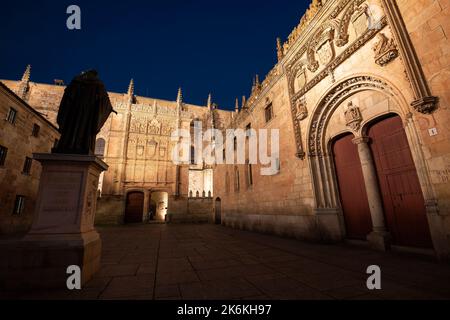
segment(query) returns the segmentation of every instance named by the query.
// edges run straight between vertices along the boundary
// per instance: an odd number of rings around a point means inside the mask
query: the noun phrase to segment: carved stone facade
[[[189,205],[190,194],[196,195],[197,191],[202,198],[211,199],[214,193],[212,169],[205,167],[202,162],[192,166],[188,163],[181,165],[174,164],[172,154],[176,141],[171,140],[172,134],[179,129],[189,130],[194,119],[202,122],[204,128],[210,128],[213,123],[228,122],[233,112],[224,111],[214,108],[210,97],[206,106],[196,106],[184,102],[180,91],[176,102],[142,97],[134,95],[134,81],[130,82],[127,94],[109,93],[114,109],[119,113],[110,117],[98,136],[98,153],[109,166],[109,170],[101,175],[100,190],[101,197],[98,202],[96,219],[98,223],[126,223],[130,204],[129,195],[139,193],[143,195],[141,203],[136,204],[141,208],[141,218],[137,217],[137,222],[148,220],[151,212],[154,219],[165,219],[165,215],[175,216],[177,221],[190,220],[209,221],[211,214],[204,213],[212,210],[212,201],[200,201],[201,205]],[[64,87],[30,82],[29,66],[21,81],[2,81],[9,87],[18,93],[24,93],[24,96],[34,109],[46,116],[49,121],[55,123],[59,104],[64,92]],[[198,215],[198,209],[203,206],[202,215]],[[22,90],[26,86],[26,91]]]
[[[449,151],[450,132],[446,123],[449,119],[448,105],[450,98],[448,88],[450,62],[446,54],[450,45],[446,34],[450,34],[448,15],[448,1],[365,0],[315,0],[285,43],[277,45],[278,61],[271,74],[262,82],[266,85],[253,92],[244,109],[237,114],[229,126],[244,129],[250,125],[254,129],[280,129],[280,172],[273,176],[262,176],[258,173],[263,165],[253,165],[252,184],[247,183],[248,166],[217,166],[214,175],[215,196],[220,198],[221,222],[227,226],[323,241],[338,241],[347,238],[347,214],[342,201],[333,150],[334,143],[344,136],[353,134],[355,153],[359,153],[365,188],[369,199],[373,232],[367,235],[367,240],[374,248],[385,250],[399,241],[390,237],[390,222],[384,220],[386,200],[375,181],[380,169],[374,167],[377,160],[372,158],[373,141],[367,136],[375,124],[391,117],[400,117],[413,160],[421,194],[423,212],[436,255],[448,259],[450,252],[450,182],[446,177],[450,155]],[[269,123],[265,123],[264,112],[268,98],[273,106],[274,118]],[[423,35],[434,39],[436,46],[430,46],[421,40]],[[233,190],[237,178],[241,187]]]
[[[431,250],[441,259],[450,258],[450,115],[449,111],[450,97],[450,42],[449,1],[443,0],[313,0],[308,10],[285,42],[277,40],[277,63],[262,82],[256,77],[249,97],[243,97],[241,107],[237,101],[234,113],[215,110],[210,98],[204,108],[183,103],[180,90],[176,103],[134,96],[132,82],[127,94],[111,94],[111,100],[119,114],[111,118],[99,136],[105,143],[105,159],[111,169],[104,175],[99,214],[103,221],[123,219],[127,203],[142,199],[134,193],[144,193],[142,208],[171,213],[172,221],[181,221],[189,213],[194,220],[210,215],[214,203],[216,220],[227,226],[318,241],[341,241],[350,238],[349,213],[345,205],[342,182],[338,177],[353,178],[358,170],[361,180],[346,188],[364,190],[371,229],[359,239],[379,250],[387,250],[393,245]],[[176,128],[190,128],[193,119],[200,120],[204,128],[279,129],[280,147],[276,165],[278,173],[269,177],[260,173],[265,166],[258,164],[205,166],[201,163],[181,166],[174,165],[169,159],[173,145],[168,132]],[[42,113],[54,120],[63,88],[31,83],[28,70],[19,82],[4,82]],[[392,177],[394,183],[401,172],[415,191],[403,197],[402,183],[398,183],[399,193],[393,192],[387,181]],[[408,225],[415,209],[419,211],[418,220],[424,234],[413,233]],[[347,171],[341,172],[336,159],[341,156],[348,160],[352,153],[354,157]],[[336,144],[349,136],[348,152],[338,154]],[[391,212],[399,215],[404,221],[393,226]],[[385,125],[390,135],[375,130],[379,124]],[[409,160],[406,172],[396,171],[406,167],[405,160]],[[405,201],[412,193],[414,201]],[[266,116],[270,106],[271,117]],[[384,170],[383,164],[393,170]]]

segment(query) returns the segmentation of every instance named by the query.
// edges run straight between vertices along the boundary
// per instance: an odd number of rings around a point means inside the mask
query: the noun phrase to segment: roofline
[[[9,88],[0,80],[0,88],[3,88],[6,92],[8,94],[13,98],[23,105],[36,116],[46,123],[52,128],[58,132],[59,134],[59,129],[41,114],[38,112],[25,101],[21,98],[13,91]]]
[[[169,100],[151,97],[148,97],[139,95],[135,95],[135,97],[139,98],[155,100],[163,102],[172,103],[177,103],[177,101],[173,100]],[[47,83],[43,83],[30,81],[30,84],[42,85],[60,88],[65,88],[68,86],[63,86]],[[207,108],[206,104],[205,106],[193,104],[187,102],[183,102],[185,105],[200,108]],[[2,83],[2,81],[8,81],[20,83],[20,80],[16,80],[0,79],[0,83]],[[221,109],[220,106],[217,110],[225,112],[228,112],[232,113],[235,111],[226,109]],[[127,93],[122,93],[110,91],[107,91],[108,93],[120,95],[127,95]],[[15,94],[14,92],[11,93]],[[16,97],[19,98],[20,100],[20,97]]]

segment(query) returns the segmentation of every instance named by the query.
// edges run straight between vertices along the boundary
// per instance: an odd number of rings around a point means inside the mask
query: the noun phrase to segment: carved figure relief
[[[308,111],[306,101],[306,99],[302,98],[298,100],[297,101],[297,119],[298,121],[302,121],[308,117]]]
[[[378,40],[373,47],[373,50],[375,54],[375,63],[381,66],[385,66],[399,56],[398,50],[393,39],[389,39],[384,33],[380,33],[376,36]]]
[[[147,156],[151,158],[152,158],[156,155],[156,151],[158,144],[156,140],[153,139],[147,142]]]
[[[326,65],[330,63],[334,58],[335,56],[334,45],[332,41],[334,37],[334,29],[328,29],[321,35],[319,44],[316,50],[317,55],[319,59],[319,61],[322,65]]]
[[[348,127],[357,132],[360,128],[361,124],[363,120],[361,112],[359,108],[359,107],[354,106],[352,102],[349,102],[344,114],[345,115],[346,125]]]
[[[367,29],[369,27],[369,23],[368,6],[366,5],[361,5],[363,6],[358,7],[355,12],[352,19],[352,24],[356,33],[357,37],[361,36]]]
[[[302,89],[303,89],[307,82],[306,71],[303,67],[297,74],[294,84],[294,91],[297,92]]]

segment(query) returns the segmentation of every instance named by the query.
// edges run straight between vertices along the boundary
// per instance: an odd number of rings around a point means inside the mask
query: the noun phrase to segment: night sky
[[[205,105],[208,93],[212,92],[214,101],[222,108],[234,108],[234,98],[249,94],[254,75],[259,74],[262,80],[276,62],[276,37],[286,38],[298,22],[310,1],[279,0],[261,1],[245,0],[211,0],[117,1],[32,1],[24,0],[3,2],[0,14],[0,79],[20,79],[27,64],[32,64],[32,82],[52,83],[54,79],[62,79],[67,83],[79,72],[92,68],[98,70],[109,91],[126,92],[130,79],[135,78],[136,94],[175,101],[178,87],[182,87],[186,103]],[[82,14],[82,31],[71,31],[66,28],[66,8],[73,3],[80,6]]]

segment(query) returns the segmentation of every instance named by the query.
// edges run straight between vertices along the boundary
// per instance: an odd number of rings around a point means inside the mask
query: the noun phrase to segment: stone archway
[[[155,206],[155,212],[151,213],[153,214],[153,219],[159,221],[166,221],[166,217],[168,212],[169,200],[169,193],[164,191],[152,191],[150,197],[150,203],[154,202]]]
[[[374,232],[367,239],[378,249],[384,250],[388,247],[389,237],[386,231],[380,191],[372,187],[377,178],[371,162],[373,162],[367,138],[364,136],[363,129],[366,124],[376,118],[389,113],[396,113],[402,118],[405,129],[419,175],[420,184],[427,204],[427,211],[429,216],[437,211],[431,186],[429,175],[420,145],[420,139],[415,128],[411,113],[406,102],[401,93],[385,80],[371,75],[361,75],[348,78],[339,83],[323,96],[313,113],[310,120],[307,137],[307,148],[312,180],[315,203],[316,222],[321,230],[333,230],[335,238],[345,238],[346,234],[338,183],[332,149],[332,142],[335,137],[347,132],[355,135],[354,142],[357,146],[363,168],[373,223]],[[354,104],[353,99],[372,93],[385,99],[384,105],[376,102],[369,103],[364,110],[360,110],[358,104]]]

